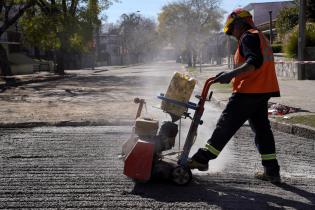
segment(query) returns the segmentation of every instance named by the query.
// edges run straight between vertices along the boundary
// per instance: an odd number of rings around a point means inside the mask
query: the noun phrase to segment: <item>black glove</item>
[[[215,78],[216,78],[225,73],[227,72],[225,71],[223,71],[221,72],[216,75],[215,74]]]
[[[218,83],[225,84],[231,83],[230,82],[234,76],[231,72],[222,72],[218,74],[214,80],[214,83]]]

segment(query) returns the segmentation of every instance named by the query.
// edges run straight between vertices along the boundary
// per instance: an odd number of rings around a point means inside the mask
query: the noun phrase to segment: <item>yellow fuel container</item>
[[[187,103],[189,100],[191,96],[195,86],[196,82],[196,80],[189,76],[185,74],[179,72],[175,72],[170,82],[169,86],[165,95],[166,98],[172,99],[180,102]],[[187,111],[187,108],[174,104],[164,101],[162,101],[161,105],[161,109],[169,113],[179,117],[182,116],[185,111]]]

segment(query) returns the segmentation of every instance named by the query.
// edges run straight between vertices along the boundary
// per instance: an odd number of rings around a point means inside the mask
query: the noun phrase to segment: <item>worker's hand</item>
[[[223,71],[221,72],[216,75],[215,74],[215,78],[216,78],[225,73],[227,72]]]
[[[218,74],[214,80],[214,83],[218,83],[225,84],[231,83],[230,82],[234,76],[231,72],[220,72],[222,73]]]

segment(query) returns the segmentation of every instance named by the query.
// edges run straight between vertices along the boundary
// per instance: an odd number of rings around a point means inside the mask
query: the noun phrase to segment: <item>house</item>
[[[253,16],[253,20],[258,29],[261,30],[269,39],[270,33],[270,18],[272,21],[272,31],[273,39],[275,38],[276,34],[275,27],[275,23],[280,10],[286,7],[290,7],[294,6],[293,1],[280,1],[278,2],[269,2],[255,3],[251,3],[245,6],[244,9],[248,10],[252,15]]]

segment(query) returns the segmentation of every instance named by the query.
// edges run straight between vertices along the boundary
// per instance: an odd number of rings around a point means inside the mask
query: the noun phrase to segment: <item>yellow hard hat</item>
[[[248,20],[248,23],[251,25],[253,25],[252,16],[249,11],[245,10],[241,8],[236,8],[238,9],[233,10],[233,12],[228,16],[226,21],[224,27],[223,31],[226,33],[231,29],[232,24],[236,19],[240,18]]]

